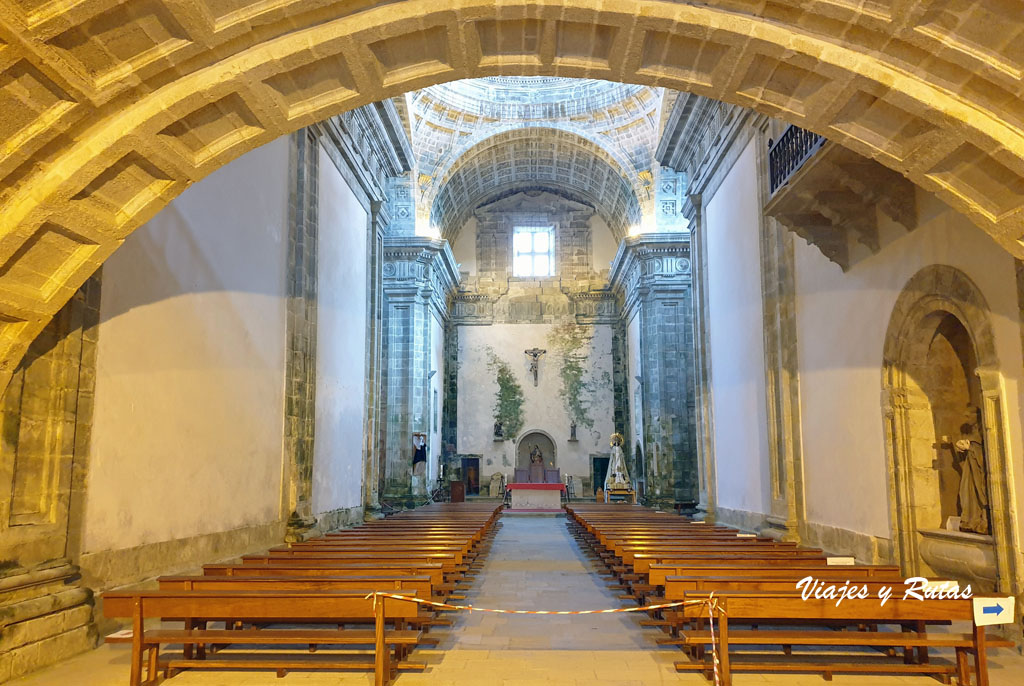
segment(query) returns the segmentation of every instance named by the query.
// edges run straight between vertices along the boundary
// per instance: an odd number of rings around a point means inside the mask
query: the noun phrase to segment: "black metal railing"
[[[822,136],[791,124],[778,139],[769,146],[770,192],[773,196],[778,189],[785,185],[793,174],[802,167],[806,160],[816,153],[827,140]]]

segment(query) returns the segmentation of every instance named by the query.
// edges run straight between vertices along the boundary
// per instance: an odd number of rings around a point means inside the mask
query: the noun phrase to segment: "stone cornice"
[[[609,280],[610,288],[623,301],[622,314],[627,321],[643,296],[650,295],[654,296],[691,288],[690,242],[688,233],[667,233],[650,233],[628,238],[621,242],[611,268]]]
[[[458,267],[447,241],[423,236],[385,236],[383,240],[383,288],[391,297],[403,295],[422,297],[430,303],[439,317],[446,319],[449,313],[449,305],[456,292],[460,279]]]
[[[386,183],[388,178],[402,175],[411,169],[412,152],[410,143],[392,101],[384,101],[355,109],[311,126],[334,163],[354,188],[366,208],[370,203],[383,201],[386,196]]]

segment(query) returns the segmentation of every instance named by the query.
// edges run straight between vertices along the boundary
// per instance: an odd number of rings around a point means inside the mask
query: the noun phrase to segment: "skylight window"
[[[518,226],[514,228],[513,241],[514,255],[513,274],[517,277],[540,277],[551,276],[553,272],[553,226]]]

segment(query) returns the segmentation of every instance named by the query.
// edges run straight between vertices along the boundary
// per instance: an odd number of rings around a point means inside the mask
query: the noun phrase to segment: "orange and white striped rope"
[[[726,614],[712,592],[706,599],[673,602],[625,608],[615,608],[596,610],[514,610],[476,607],[472,605],[457,605],[424,599],[413,596],[398,595],[382,591],[367,594],[366,599],[373,598],[375,610],[379,598],[384,598],[417,603],[440,609],[460,611],[521,615],[583,615],[640,612],[646,612],[671,608],[702,605],[708,608],[709,627],[711,636],[712,661],[715,685],[720,686],[720,665],[715,637],[714,622],[716,615]]]

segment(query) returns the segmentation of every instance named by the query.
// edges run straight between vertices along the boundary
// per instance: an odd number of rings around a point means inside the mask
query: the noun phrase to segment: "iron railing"
[[[791,124],[778,139],[769,146],[770,192],[773,196],[778,189],[785,185],[793,174],[802,167],[805,162],[820,149],[825,142],[825,138],[817,134]]]

